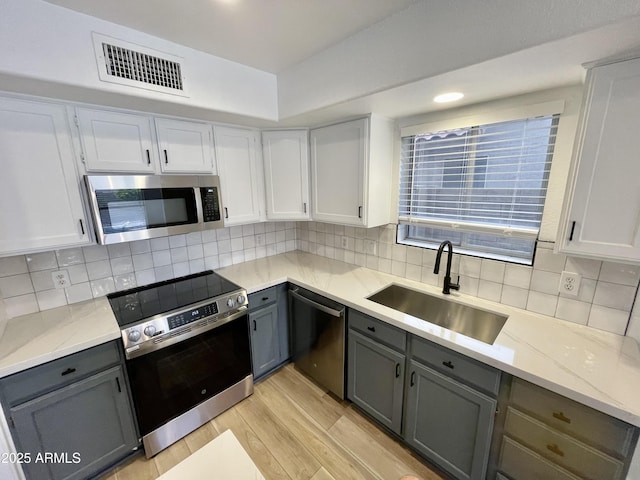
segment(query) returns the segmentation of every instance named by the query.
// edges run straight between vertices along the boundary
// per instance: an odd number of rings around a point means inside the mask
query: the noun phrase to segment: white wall
[[[210,55],[117,25],[37,0],[1,0],[0,5],[0,43],[3,47],[3,52],[0,56],[0,74],[45,81],[53,85],[60,84],[62,90],[69,85],[98,92],[107,92],[150,99],[171,104],[182,105],[272,120],[277,119],[277,88],[275,75]],[[154,92],[139,88],[126,87],[99,80],[91,32],[96,32],[172,55],[184,58],[183,69],[190,98]]]
[[[410,7],[279,73],[278,80],[280,118],[285,118],[455,70],[625,19],[629,16],[640,14],[640,0],[603,1],[599,0],[579,0],[571,1],[541,0],[533,2],[525,0],[470,2],[465,0],[433,1],[419,1]]]

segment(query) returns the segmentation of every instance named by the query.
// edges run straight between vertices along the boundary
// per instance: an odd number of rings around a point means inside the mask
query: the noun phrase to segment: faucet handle
[[[460,276],[458,275],[457,279],[457,283],[450,283],[449,287],[450,289],[459,290],[460,288]]]

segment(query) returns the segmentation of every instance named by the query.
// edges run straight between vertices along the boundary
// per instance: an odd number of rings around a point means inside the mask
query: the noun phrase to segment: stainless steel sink
[[[398,285],[393,284],[370,296],[368,299],[391,308],[483,342],[492,345],[505,323],[508,317],[430,295]]]

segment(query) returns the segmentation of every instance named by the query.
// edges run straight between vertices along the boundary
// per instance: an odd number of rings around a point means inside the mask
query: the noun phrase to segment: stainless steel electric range
[[[147,458],[151,457],[230,407],[253,393],[253,381],[247,310],[247,295],[245,290],[210,270],[109,295],[108,299],[121,329],[126,357],[126,363],[138,424]]]

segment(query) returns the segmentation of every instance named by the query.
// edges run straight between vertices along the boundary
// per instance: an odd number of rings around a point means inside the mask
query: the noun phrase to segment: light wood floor
[[[105,480],[144,480],[156,478],[227,429],[231,430],[267,480],[335,480],[358,479],[397,480],[406,475],[413,475],[422,480],[434,480],[445,478],[426,465],[414,454],[386,434],[360,413],[348,402],[341,402],[324,391],[301,374],[290,364],[256,385],[254,394],[149,460],[140,455],[106,475]]]

